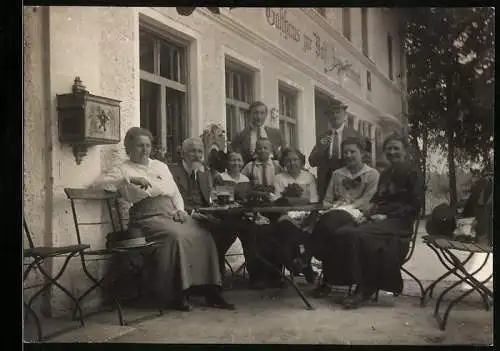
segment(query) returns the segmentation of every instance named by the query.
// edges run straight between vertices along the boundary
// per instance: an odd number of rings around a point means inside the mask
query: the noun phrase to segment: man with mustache
[[[268,107],[262,101],[256,101],[251,104],[249,109],[250,117],[250,125],[235,136],[231,143],[231,150],[237,151],[241,152],[245,165],[256,158],[255,152],[257,140],[264,139],[268,139],[272,146],[272,154],[274,159],[278,159],[281,148],[282,150],[286,145],[279,129],[266,126],[264,126],[268,113]]]
[[[210,195],[212,187],[212,181],[210,172],[208,168],[204,166],[204,148],[202,140],[196,137],[185,139],[182,145],[181,160],[179,164],[169,165],[170,170],[183,198],[186,212],[190,213],[197,208],[210,206]],[[255,251],[253,247],[251,238],[247,235],[248,231],[248,224],[240,221],[236,218],[224,217],[224,221],[212,216],[206,216],[195,212],[192,216],[200,221],[202,226],[209,230],[212,235],[217,248],[221,273],[224,277],[225,269],[225,255],[227,251],[239,236],[247,260],[251,261]],[[247,264],[247,268],[250,276],[253,275],[252,264]]]

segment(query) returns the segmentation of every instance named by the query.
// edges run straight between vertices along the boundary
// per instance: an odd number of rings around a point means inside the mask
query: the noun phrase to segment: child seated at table
[[[273,186],[275,175],[281,172],[282,169],[278,162],[270,158],[272,147],[271,143],[267,138],[262,138],[257,141],[255,150],[257,158],[253,161],[250,162],[245,165],[241,172],[244,175],[248,177],[252,186],[256,185]]]
[[[235,199],[240,199],[244,197],[248,190],[250,186],[250,182],[249,178],[245,175],[240,172],[243,166],[243,159],[241,154],[237,151],[230,151],[227,156],[227,170],[223,172],[218,174],[215,178],[213,183],[215,187],[221,186],[225,186],[234,187]]]

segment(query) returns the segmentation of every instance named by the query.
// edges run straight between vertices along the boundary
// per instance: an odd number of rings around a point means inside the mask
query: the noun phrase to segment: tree
[[[455,161],[476,160],[484,159],[493,146],[493,130],[492,125],[494,90],[494,8],[413,8],[406,13],[405,47],[408,65],[409,120],[412,145],[417,148],[418,162],[425,172],[427,146],[436,146],[446,153],[449,173],[450,204],[454,207],[457,202],[456,169]]]

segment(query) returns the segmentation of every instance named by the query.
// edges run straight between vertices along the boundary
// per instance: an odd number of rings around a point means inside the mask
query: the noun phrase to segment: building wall
[[[90,184],[102,171],[125,157],[122,144],[91,147],[81,165],[76,165],[71,148],[58,141],[56,94],[70,93],[75,76],[79,76],[90,93],[121,100],[121,136],[130,127],[140,124],[139,87],[139,23],[149,24],[166,35],[173,34],[189,42],[189,82],[188,87],[190,126],[190,135],[199,135],[207,124],[213,122],[225,123],[225,58],[229,57],[255,69],[255,98],[264,101],[271,108],[278,108],[278,80],[298,90],[298,145],[306,155],[310,152],[316,139],[315,122],[315,90],[319,90],[349,105],[349,112],[357,117],[377,124],[381,118],[397,121],[394,117],[401,110],[400,93],[396,86],[385,78],[383,69],[379,70],[360,53],[355,42],[353,47],[329,22],[329,15],[339,13],[330,8],[325,19],[311,9],[290,8],[280,14],[280,9],[267,9],[252,8],[225,10],[219,17],[201,9],[186,17],[178,15],[174,8],[41,7],[36,12],[25,8],[25,96],[24,197],[25,213],[33,226],[36,242],[48,245],[67,245],[75,242],[74,227],[69,204],[64,193],[64,187],[84,187]],[[74,260],[61,282],[79,294],[89,283],[82,275],[79,260]],[[332,65],[333,56],[348,60],[353,66],[346,72],[348,79],[344,82],[335,71],[325,74],[324,69]],[[96,227],[85,232],[84,241],[102,248],[108,228]],[[283,17],[302,33],[297,41],[276,28],[276,15]],[[54,289],[51,300],[52,311],[56,313],[67,310],[70,302]],[[104,210],[96,204],[86,204],[79,212],[83,219],[103,216]],[[366,68],[373,69],[371,103],[366,98]],[[327,49],[324,58],[315,54],[315,32]],[[351,17],[353,38],[358,36],[355,14]],[[312,39],[311,49],[304,48],[304,33]],[[95,261],[90,267],[93,272],[101,272],[102,265]],[[370,23],[373,27],[386,22],[374,18]],[[56,260],[51,269],[56,272],[62,263]],[[386,34],[382,35],[380,47],[386,47]],[[385,68],[382,56],[373,59]],[[269,119],[268,123],[277,127],[277,122]],[[372,51],[376,52],[377,44],[373,43]],[[372,27],[369,33],[379,33]]]
[[[71,148],[58,141],[56,94],[70,93],[75,76],[80,76],[84,84],[91,93],[121,100],[122,134],[131,126],[139,124],[138,56],[138,19],[136,11],[126,8],[58,7],[42,7],[35,12],[25,9],[25,47],[31,47],[25,53],[25,140],[24,151],[25,189],[24,206],[28,221],[32,224],[36,242],[48,245],[67,245],[76,243],[75,231],[68,201],[64,193],[64,187],[84,187],[91,183],[104,168],[124,157],[122,146],[99,146],[90,148],[81,165],[76,164]],[[89,282],[80,274],[81,268],[79,260],[75,258],[61,281],[74,291],[81,292]],[[106,228],[95,227],[83,233],[84,241],[97,247],[105,245],[103,238]],[[56,312],[66,310],[70,305],[66,298],[62,298],[59,290],[53,290],[52,310]],[[100,206],[88,204],[81,212],[83,218],[101,217],[103,212]],[[60,267],[63,260],[55,259],[50,269],[55,273]],[[90,265],[91,271],[97,271],[100,267],[96,262]],[[37,218],[48,216],[48,222],[43,225]],[[40,57],[45,55],[45,63],[40,67]],[[49,188],[49,192],[44,195],[43,190]]]
[[[24,85],[25,102],[24,107],[24,123],[23,138],[25,146],[23,152],[23,197],[25,206],[24,213],[35,245],[50,245],[53,239],[45,233],[50,232],[51,218],[43,209],[50,201],[51,188],[49,167],[50,163],[50,146],[46,137],[46,121],[45,117],[47,107],[44,89],[47,71],[43,48],[44,36],[48,31],[44,25],[43,14],[41,10],[27,6],[24,10],[24,39],[23,43]],[[33,291],[30,287],[36,287],[43,283],[42,277],[38,271],[32,271],[24,285],[28,288],[26,296],[31,297]],[[36,308],[42,308],[40,299],[35,301]],[[28,247],[28,240],[23,236],[24,247]],[[43,306],[46,311],[47,306]]]

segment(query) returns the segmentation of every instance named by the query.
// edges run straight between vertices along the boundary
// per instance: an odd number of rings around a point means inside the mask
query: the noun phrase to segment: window
[[[368,8],[361,8],[361,28],[362,44],[362,48],[363,54],[367,57],[369,57],[368,46]]]
[[[407,114],[408,112],[407,100],[406,100],[404,96],[401,98],[402,110],[402,114]]]
[[[229,142],[233,137],[247,126],[249,118],[249,107],[253,99],[253,72],[243,68],[231,62],[226,61],[225,78],[226,100],[226,131]]]
[[[177,151],[186,135],[189,128],[187,114],[187,68],[186,45],[180,41],[174,38],[159,36],[148,30],[140,27],[140,116],[140,126],[150,130],[154,136],[153,147],[155,152],[159,150],[166,150],[166,157],[168,162],[175,162],[177,157]]]
[[[371,73],[370,71],[366,71],[366,76],[367,90],[370,91],[372,90]]]
[[[321,15],[325,17],[326,17],[326,9],[324,8],[315,8],[316,11]]]
[[[388,58],[388,74],[390,79],[392,80],[394,79],[393,64],[393,40],[391,35],[389,33],[387,37]]]
[[[354,116],[350,115],[348,115],[347,122],[347,127],[351,129],[354,129]]]
[[[350,12],[350,8],[342,8],[342,28],[344,37],[345,37],[349,40],[351,40],[351,25]]]
[[[297,147],[297,92],[289,88],[283,86],[279,86],[279,125],[281,134],[284,136],[286,144],[293,147]]]
[[[382,147],[383,140],[382,139],[382,133],[380,128],[378,126],[375,131],[375,147],[376,157],[379,158],[380,158],[383,152]]]
[[[366,137],[371,138],[372,125],[368,122],[363,120],[359,120],[358,123],[358,130],[361,135],[362,136]]]

